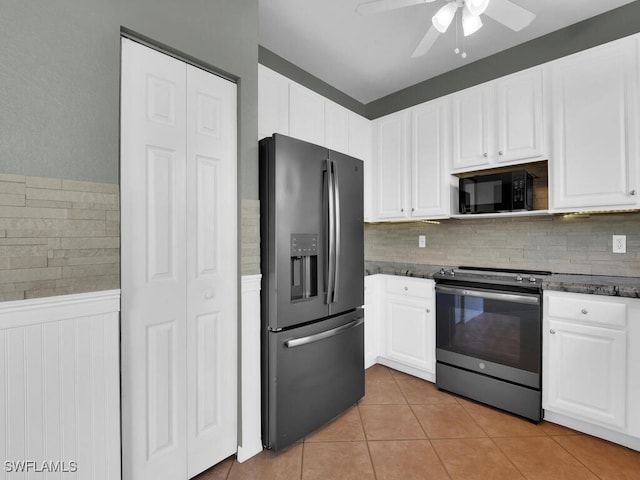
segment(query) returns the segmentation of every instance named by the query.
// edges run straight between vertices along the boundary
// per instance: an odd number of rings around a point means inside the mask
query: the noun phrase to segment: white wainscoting
[[[238,462],[243,462],[262,451],[261,424],[260,341],[260,306],[261,275],[242,276],[242,307],[241,330],[241,403],[240,408],[241,412],[241,435],[238,448],[237,456]]]
[[[120,290],[96,292],[0,303],[0,460],[0,479],[37,478],[119,479],[121,474],[120,455],[119,325]],[[32,473],[26,474],[14,473],[19,467]],[[57,473],[39,473],[53,468],[59,468]],[[19,461],[33,462],[21,467]],[[60,474],[64,469],[76,472]]]

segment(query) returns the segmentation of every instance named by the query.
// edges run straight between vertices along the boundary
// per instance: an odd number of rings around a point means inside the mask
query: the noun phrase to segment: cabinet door
[[[314,144],[324,146],[324,99],[319,95],[306,88],[292,82],[289,87],[289,135],[296,138],[307,141]]]
[[[411,217],[423,217],[446,216],[450,214],[450,208],[448,183],[445,179],[444,171],[448,162],[449,148],[448,120],[447,115],[448,100],[428,102],[412,110],[412,146],[411,179]]]
[[[259,64],[258,73],[258,125],[259,139],[270,136],[275,133],[280,133],[285,135],[289,135],[289,126],[288,97],[289,81],[284,77],[271,70]]]
[[[434,361],[435,347],[434,343],[435,327],[433,311],[428,302],[414,297],[397,295],[387,295],[385,312],[386,334],[386,357],[416,368],[429,372],[434,372]]]
[[[349,144],[348,111],[339,105],[329,101],[325,101],[325,128],[325,141],[324,146],[330,149],[343,153],[348,154]]]
[[[364,221],[371,221],[374,219],[372,205],[372,189],[375,179],[375,168],[371,153],[372,149],[372,122],[367,119],[349,111],[348,122],[348,138],[349,142],[348,151],[349,155],[364,161]]]
[[[549,331],[545,335],[548,345],[544,371],[544,408],[573,417],[598,423],[617,428],[625,428],[626,378],[626,331],[559,321],[550,317],[548,324]]]
[[[490,124],[493,114],[491,107],[492,98],[492,85],[484,85],[479,87],[469,89],[452,95],[453,111],[453,158],[452,165],[453,169],[463,169],[469,167],[476,167],[490,164],[489,156],[492,149],[490,134]]]
[[[497,82],[497,107],[498,145],[497,158],[498,162],[508,162],[543,157],[544,144],[542,85],[542,69],[534,69],[506,77]]]
[[[378,165],[377,198],[377,218],[384,219],[402,218],[406,216],[405,210],[406,168],[406,113],[390,115],[377,121],[377,161]]]
[[[634,42],[627,39],[592,49],[555,62],[551,67],[553,127],[553,189],[552,208],[592,208],[612,206],[630,206],[638,203],[638,196],[632,193],[637,191],[638,139],[636,83],[637,68]]]

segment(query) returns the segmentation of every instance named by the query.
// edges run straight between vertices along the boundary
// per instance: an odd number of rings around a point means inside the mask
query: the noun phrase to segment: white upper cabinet
[[[445,97],[382,118],[376,121],[378,177],[377,188],[377,218],[392,220],[411,218],[441,218],[450,216],[451,197],[450,182],[447,167],[450,156],[450,97]]]
[[[349,114],[348,110],[333,102],[325,99],[324,114],[324,118],[325,146],[330,149],[344,153],[349,153]]]
[[[499,79],[496,83],[497,99],[497,131],[498,135],[497,152],[497,161],[501,163],[541,158],[545,153],[543,109],[543,87],[542,68],[528,70]]]
[[[454,170],[486,166],[490,164],[489,154],[494,148],[490,125],[494,118],[493,105],[493,85],[486,84],[478,87],[471,88],[452,95],[453,115],[453,155],[452,166]]]
[[[452,95],[453,111],[453,149],[452,168],[455,172],[490,168],[500,165],[540,159],[545,156],[543,108],[542,68],[533,68],[476,87],[470,88]]]
[[[298,84],[291,82],[289,86],[289,135],[293,137],[319,145],[324,145],[325,137],[324,98],[312,91]]]
[[[377,146],[376,150],[377,174],[377,219],[394,219],[406,217],[405,204],[407,152],[408,112],[404,111],[399,113],[386,116],[376,121]]]
[[[258,124],[259,140],[277,133],[289,135],[289,80],[285,77],[259,64],[258,69]]]
[[[411,114],[412,151],[411,156],[411,217],[428,217],[432,218],[449,216],[451,203],[448,172],[446,168],[450,154],[450,143],[449,96],[443,99],[429,102],[412,109]]]
[[[349,111],[348,116],[348,154],[356,158],[361,159],[364,163],[364,221],[374,221],[372,204],[373,196],[372,188],[375,177],[375,164],[372,158],[372,122],[367,119]]]
[[[550,64],[552,92],[553,161],[551,207],[556,210],[567,211],[579,209],[599,210],[615,207],[636,208],[640,205],[638,191],[640,187],[638,180],[638,99],[637,95],[638,73],[637,38],[627,38],[584,51]]]

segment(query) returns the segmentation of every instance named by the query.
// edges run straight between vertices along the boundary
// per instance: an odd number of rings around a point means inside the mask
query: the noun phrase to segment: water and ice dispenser
[[[318,239],[318,234],[291,234],[291,239],[290,243],[291,249],[290,257],[291,271],[291,300],[295,301],[308,299],[317,296],[318,292],[317,287]]]

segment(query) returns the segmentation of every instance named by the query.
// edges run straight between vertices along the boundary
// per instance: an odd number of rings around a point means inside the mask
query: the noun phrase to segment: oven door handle
[[[470,296],[503,301],[536,305],[540,304],[540,299],[539,295],[532,295],[508,292],[502,292],[469,288],[442,286],[436,285],[435,290],[437,292],[465,296]]]

